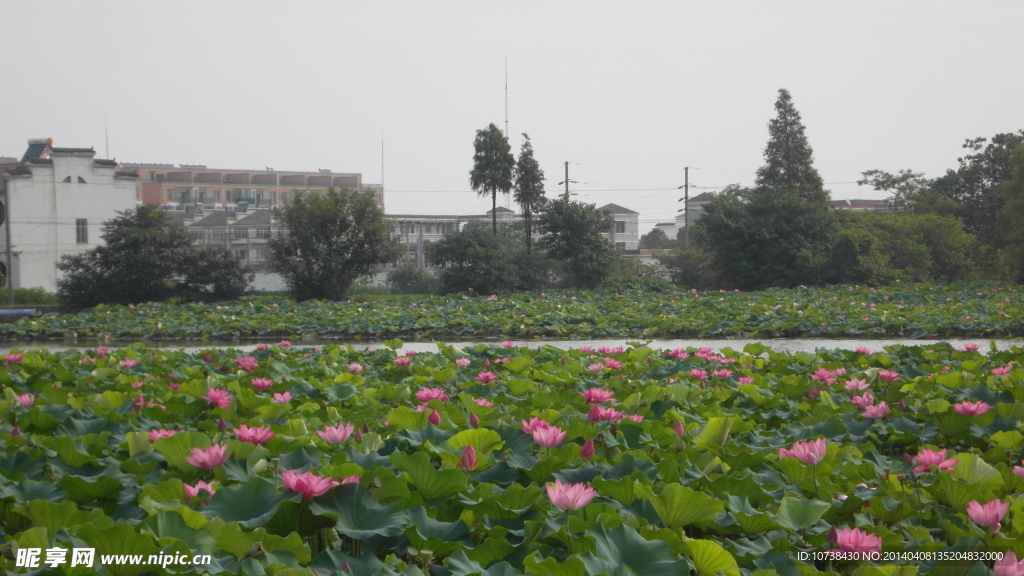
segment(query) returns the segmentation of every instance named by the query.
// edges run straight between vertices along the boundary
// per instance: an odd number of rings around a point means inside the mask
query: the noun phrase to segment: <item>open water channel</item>
[[[983,351],[988,351],[992,342],[1000,351],[1013,346],[1024,347],[1024,339],[948,339],[944,340],[912,339],[736,339],[652,340],[647,344],[653,348],[667,350],[690,347],[731,348],[740,350],[748,343],[760,342],[776,350],[787,350],[791,352],[805,351],[812,352],[818,349],[854,349],[862,347],[877,351],[889,345],[924,346],[946,341],[958,349],[971,342],[980,345]],[[100,341],[96,340],[79,340],[74,342],[56,341],[0,342],[0,355],[13,350],[24,351],[38,349],[57,351],[93,348],[101,344],[113,348],[122,347],[134,342],[127,340]],[[150,348],[173,349],[182,349],[189,352],[213,348],[232,348],[242,351],[253,350],[260,340],[250,340],[235,342],[204,342],[195,340],[157,341],[139,340]],[[550,346],[561,349],[569,349],[587,346],[594,348],[625,346],[637,339],[603,340],[512,340],[516,346]],[[399,351],[436,352],[438,347],[436,342],[406,342]],[[293,340],[294,347],[315,347],[327,345],[345,345],[345,340]],[[348,344],[357,349],[379,348],[384,346],[381,342],[349,341]],[[496,340],[478,341],[444,342],[462,348],[482,344],[495,344]],[[273,343],[277,339],[265,339],[264,343]]]

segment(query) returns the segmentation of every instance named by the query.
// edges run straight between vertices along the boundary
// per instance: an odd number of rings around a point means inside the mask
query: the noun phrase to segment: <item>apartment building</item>
[[[196,164],[125,163],[120,167],[138,172],[137,197],[142,203],[160,205],[164,210],[202,213],[213,210],[245,211],[251,209],[272,207],[287,200],[294,191],[323,192],[330,188],[340,190],[344,188],[372,193],[378,206],[384,206],[384,191],[382,185],[363,183],[361,173],[335,173],[328,169],[321,169],[316,172],[277,171],[269,167],[263,170],[218,169]]]

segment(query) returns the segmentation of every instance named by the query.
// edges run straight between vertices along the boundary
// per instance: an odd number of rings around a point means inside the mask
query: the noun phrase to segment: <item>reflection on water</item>
[[[651,340],[648,345],[656,349],[671,349],[692,347],[729,348],[740,350],[748,343],[761,342],[775,350],[802,351],[812,352],[818,349],[855,349],[862,346],[877,351],[888,345],[924,346],[941,342],[946,342],[959,349],[969,342],[982,345],[982,351],[989,351],[989,342],[993,342],[1000,351],[1013,346],[1024,347],[1024,339],[993,339],[976,338],[936,340],[890,339],[859,340],[851,339],[735,339]],[[116,340],[109,341],[82,340],[71,343],[67,342],[48,341],[13,343],[0,343],[0,354],[5,354],[12,350],[23,351],[37,349],[56,351],[87,349],[102,345],[116,348],[125,346],[133,342]],[[603,340],[562,340],[531,339],[527,340],[511,340],[515,345],[531,347],[548,346],[564,350],[586,346],[595,348],[625,346],[630,342],[645,342],[637,339]],[[151,348],[179,350],[190,352],[213,348],[232,348],[242,351],[253,351],[258,341],[248,341],[235,344],[215,343],[205,344],[201,341],[191,340],[174,341],[137,341]],[[400,351],[437,352],[437,344],[433,342],[406,342]],[[293,345],[297,348],[309,348],[327,345],[343,345],[347,342],[335,340],[310,340],[294,340]],[[382,348],[382,342],[348,341],[354,349]],[[461,348],[482,344],[497,344],[492,340],[483,341],[444,342]],[[276,342],[272,337],[263,342],[268,344]]]

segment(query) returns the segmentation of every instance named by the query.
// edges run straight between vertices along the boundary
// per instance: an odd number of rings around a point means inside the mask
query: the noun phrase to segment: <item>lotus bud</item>
[[[676,421],[673,427],[675,432],[678,437],[683,437],[686,433],[684,424],[680,421]]]
[[[209,362],[212,360],[212,356],[209,354],[204,354],[202,357],[202,358],[205,362]]]
[[[262,542],[255,542],[249,549],[243,558],[247,558],[261,559],[266,557],[266,553],[263,547]]]
[[[470,425],[475,428],[479,426],[480,422],[480,420],[478,416],[474,413],[470,413],[469,420]]]
[[[228,423],[226,421],[223,417],[223,416],[219,418],[217,425],[218,429],[223,432],[228,427]]]
[[[354,432],[353,437],[354,437],[356,442],[358,443],[362,442],[363,438],[363,434],[362,430],[357,428]]]
[[[368,424],[364,423],[364,425],[362,426],[362,430],[364,433],[368,433],[372,430],[371,429]]]
[[[473,471],[477,466],[477,460],[475,450],[472,445],[467,445],[460,459],[459,467],[460,469]]]
[[[906,402],[904,398],[901,398],[897,403],[896,405],[899,410],[905,410],[906,406]]]
[[[835,527],[831,526],[828,532],[828,541],[834,543],[838,543],[838,533]]]
[[[912,466],[913,464],[913,460],[911,456],[907,453],[905,452],[902,458],[904,464],[908,466]]]
[[[584,460],[588,460],[593,457],[594,453],[594,443],[593,439],[589,439],[584,443],[580,453],[580,457]]]
[[[435,426],[437,426],[440,424],[441,420],[440,416],[436,410],[432,410],[428,418],[429,423]]]

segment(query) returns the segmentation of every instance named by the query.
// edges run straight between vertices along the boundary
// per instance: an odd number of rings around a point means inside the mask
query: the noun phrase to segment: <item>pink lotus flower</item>
[[[282,473],[282,481],[285,487],[294,492],[302,494],[305,499],[311,499],[324,494],[333,487],[340,485],[339,482],[317,475],[311,472],[297,473],[292,470],[287,470]]]
[[[424,403],[433,400],[439,400],[443,402],[446,402],[450,400],[449,396],[441,389],[437,388],[424,388],[416,392],[415,396],[417,400]]]
[[[254,346],[256,350],[263,351],[268,349],[268,345],[265,343],[258,343]]]
[[[623,418],[624,414],[617,410],[598,405],[594,405],[588,412],[587,417],[589,422],[594,423],[605,420],[615,422]]]
[[[347,372],[357,375],[364,371],[364,367],[358,363],[351,363],[347,368]]]
[[[212,405],[222,409],[226,409],[230,408],[231,400],[231,394],[229,391],[220,389],[209,388],[206,395],[199,397],[210,402]]]
[[[754,378],[750,377],[741,377],[737,380],[739,384],[749,384],[754,382]]]
[[[135,366],[138,365],[138,360],[128,359],[127,360],[123,360],[119,363],[123,366],[127,368],[130,368]]]
[[[264,391],[270,388],[274,385],[273,380],[261,378],[251,379],[251,385],[258,391]]]
[[[140,388],[144,386],[144,382],[141,381],[131,382],[131,386],[136,389]]]
[[[853,391],[859,391],[867,389],[870,386],[866,379],[851,378],[844,386],[846,390]]]
[[[538,418],[534,417],[529,420],[523,420],[521,423],[521,428],[524,433],[532,435],[534,431],[541,428],[545,428],[550,426],[550,424]]]
[[[347,477],[346,477],[341,480],[340,484],[347,484],[352,483],[359,484],[362,478],[358,475],[352,475]]]
[[[608,401],[615,402],[617,401],[613,398],[614,392],[612,391],[599,388],[592,388],[580,393],[588,404],[599,404]]]
[[[850,401],[857,406],[861,408],[865,408],[873,405],[875,400],[873,396],[870,392],[866,392],[863,396],[853,396]]]
[[[476,377],[478,381],[485,384],[494,382],[497,380],[497,376],[495,373],[488,371],[484,372],[480,372]]]
[[[683,437],[686,431],[685,426],[682,421],[676,421],[673,426],[675,434],[679,437]]]
[[[668,357],[681,360],[685,359],[689,357],[689,353],[682,349],[675,349],[668,352]]]
[[[22,408],[30,408],[34,404],[36,397],[32,394],[28,393],[16,396],[17,401]]]
[[[204,481],[198,481],[195,485],[183,484],[183,488],[187,499],[191,499],[199,496],[199,491],[204,490],[209,495],[213,495],[216,491],[216,489],[208,483]]]
[[[600,353],[605,354],[620,354],[624,352],[624,346],[618,346],[616,347],[600,347],[596,350]]]
[[[278,346],[281,346],[287,348],[293,347],[291,342],[286,340],[282,340],[277,343]]]
[[[282,393],[274,393],[273,396],[275,402],[279,404],[286,404],[290,402],[293,397],[290,391],[286,391]]]
[[[180,432],[180,430],[155,429],[147,431],[148,438],[151,443],[157,441],[158,439],[172,436]]]
[[[1007,551],[1001,559],[995,562],[993,569],[995,576],[1024,576],[1024,560],[1018,562],[1016,555],[1013,551]]]
[[[795,457],[806,465],[815,466],[824,458],[827,448],[827,442],[825,438],[820,438],[812,442],[795,442],[791,449],[779,448],[779,457]]]
[[[188,463],[200,469],[211,469],[224,464],[227,459],[227,446],[223,444],[217,444],[205,449],[201,449],[196,447],[192,449],[192,455],[185,458]]]
[[[886,402],[882,401],[876,406],[868,406],[861,415],[862,417],[870,419],[881,419],[889,414],[890,410]]]
[[[209,354],[204,354],[202,357],[202,358],[204,362],[209,362],[212,360],[212,356]]]
[[[473,398],[473,400],[476,404],[481,406],[490,408],[494,406],[492,402],[486,399],[482,398]]]
[[[991,374],[998,376],[1007,376],[1011,373],[1011,368],[1010,364],[1005,366],[991,369]]]
[[[411,357],[416,355],[417,353],[417,351],[413,350],[408,350],[403,353],[407,356]]]
[[[472,471],[476,469],[477,465],[477,460],[475,450],[472,445],[466,446],[462,455],[461,456],[459,466],[460,469]]]
[[[938,451],[934,451],[929,449],[922,449],[914,459],[920,465],[913,469],[917,472],[929,472],[931,466],[936,466],[939,471],[947,471],[952,470],[954,465],[958,463],[959,459],[946,459],[947,450],[943,449]]]
[[[250,373],[259,366],[258,361],[254,358],[250,356],[244,356],[236,359],[236,365],[239,369]]]
[[[892,382],[898,381],[900,379],[900,375],[896,372],[885,370],[879,370],[878,375],[879,379],[882,380]]]
[[[562,484],[560,480],[556,479],[554,484],[547,484],[546,487],[549,498],[554,505],[562,510],[571,511],[580,509],[592,501],[597,494],[596,490],[592,488],[586,483]]]
[[[11,354],[5,356],[5,360],[7,364],[14,364],[23,362],[23,354]]]
[[[707,371],[698,369],[692,369],[689,374],[694,378],[700,380],[705,380],[709,378]]]
[[[639,414],[629,414],[631,415],[626,415],[625,417],[635,422],[642,422],[645,418],[643,415]]]
[[[567,432],[556,426],[548,425],[547,427],[535,429],[532,433],[535,442],[542,446],[550,448],[556,446],[565,439]]]
[[[588,439],[583,445],[580,452],[580,457],[584,460],[588,460],[593,457],[594,453],[594,443],[593,439]]]
[[[269,426],[257,427],[250,428],[243,423],[240,427],[233,429],[238,440],[259,445],[265,443],[276,435],[271,431]]]
[[[171,389],[175,391],[179,389],[181,384],[177,382],[171,381],[170,380],[167,384]]]
[[[317,431],[318,435],[326,442],[330,444],[339,444],[345,442],[353,432],[354,428],[354,425],[341,423],[333,427],[329,426],[325,426],[323,430]]]
[[[105,346],[99,346],[95,349],[99,352],[103,352],[104,353],[109,351],[110,349],[109,347]]]
[[[983,505],[976,501],[970,502],[966,510],[967,513],[974,522],[981,526],[985,526],[990,528],[993,535],[1002,527],[1000,523],[1009,508],[1010,502],[1002,503],[998,498]]]
[[[470,365],[471,361],[467,358],[459,358],[455,360],[455,364],[460,368],[464,368]]]
[[[412,358],[405,356],[407,357],[401,357],[394,359],[393,363],[398,366],[407,366],[411,364]]]
[[[977,351],[980,349],[979,345],[974,343],[967,343],[969,344],[965,344],[962,350],[966,352],[970,352]]]
[[[732,376],[733,372],[727,369],[720,369],[712,372],[712,376],[720,378],[728,378]]]
[[[877,536],[865,532],[861,532],[858,528],[844,528],[837,531],[835,537],[836,544],[841,552],[858,552],[862,554],[869,553],[881,553],[882,539]]]
[[[605,365],[601,363],[596,363],[589,365],[587,368],[588,371],[596,372],[600,372],[604,370],[605,369]]]
[[[990,406],[986,403],[981,401],[975,402],[970,402],[966,400],[954,405],[954,408],[956,412],[962,415],[972,416],[984,414],[989,410]]]
[[[817,380],[821,382],[825,382],[830,384],[835,382],[834,376],[836,375],[833,372],[823,368],[819,368],[811,375],[811,379]]]
[[[441,418],[439,414],[436,410],[432,410],[428,417],[428,422],[432,425],[437,426],[441,423]]]
[[[515,345],[513,341],[503,341],[499,344],[505,348],[513,348]]]
[[[622,368],[623,364],[615,359],[606,357],[603,361],[605,365],[608,369],[617,370]]]

